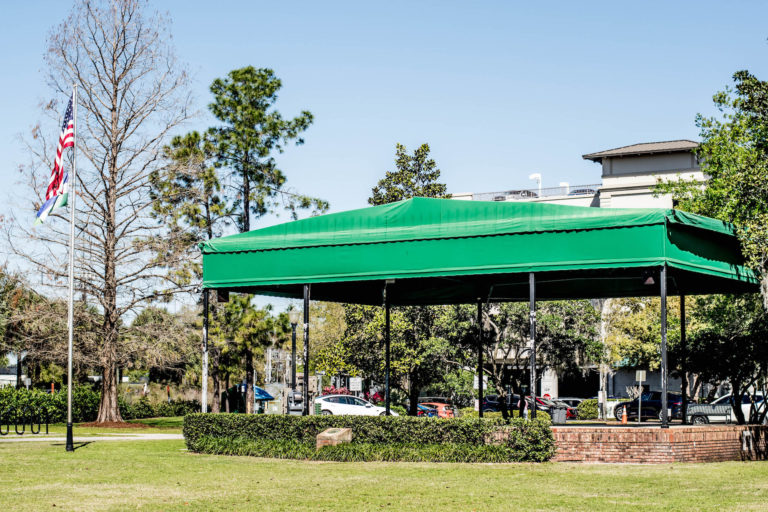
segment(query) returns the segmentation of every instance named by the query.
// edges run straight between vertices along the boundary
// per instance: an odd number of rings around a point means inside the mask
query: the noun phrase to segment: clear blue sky
[[[169,11],[177,52],[194,74],[194,94],[203,116],[187,128],[206,128],[211,121],[206,111],[209,83],[234,68],[249,65],[273,68],[285,84],[277,107],[288,117],[308,108],[317,117],[302,147],[292,147],[279,159],[292,187],[329,200],[333,211],[364,206],[372,186],[392,165],[395,142],[402,142],[410,149],[428,141],[450,192],[487,191],[534,186],[526,177],[532,172],[542,172],[545,188],[566,180],[573,184],[599,182],[599,166],[582,160],[580,154],[638,142],[697,137],[694,119],[697,112],[712,112],[711,95],[729,83],[733,72],[746,67],[764,79],[768,78],[768,4],[761,2],[563,2],[559,3],[465,2],[287,2],[166,0],[153,4]],[[51,97],[42,78],[46,32],[67,12],[67,1],[11,2],[4,7],[1,30],[4,68],[0,89],[4,122],[1,127],[5,148],[0,159],[5,183],[17,180],[14,170],[25,157],[15,137],[41,118],[37,104]]]

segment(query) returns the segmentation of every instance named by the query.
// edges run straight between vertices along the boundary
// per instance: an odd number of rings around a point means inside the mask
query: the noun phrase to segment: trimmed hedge
[[[479,418],[479,413],[473,408],[469,407],[460,410],[460,417],[467,418]],[[501,411],[494,412],[489,412],[485,411],[483,417],[486,418],[502,418],[503,416]],[[537,419],[542,419],[551,422],[551,416],[547,412],[541,411],[537,411]],[[512,418],[520,418],[520,413],[518,409],[510,411]]]
[[[66,388],[53,394],[37,389],[18,389],[11,387],[2,387],[0,391],[0,421],[5,423],[20,420],[29,420],[28,415],[38,418],[43,422],[56,423],[66,422],[67,395]],[[118,403],[123,420],[138,419],[152,417],[183,416],[200,410],[199,401],[175,401],[153,404],[145,397],[131,404],[119,397]],[[95,391],[89,386],[78,386],[73,389],[73,422],[90,422],[96,419],[101,394]]]
[[[52,394],[36,389],[18,389],[9,386],[0,388],[0,421],[4,424],[21,420],[29,420],[26,416],[30,414],[44,422],[57,423],[66,422],[67,400],[67,394],[66,389]],[[78,386],[73,389],[73,402],[72,413],[74,422],[86,422],[95,420],[97,414],[100,394],[92,390],[91,386]]]
[[[313,444],[284,440],[253,440],[241,437],[237,438],[218,438],[204,437],[197,442],[201,452],[210,454],[250,456],[284,459],[294,459],[345,462],[429,462],[499,463],[527,461],[523,453],[505,444],[492,445],[446,444],[436,444],[422,445],[410,443],[379,444],[365,443],[346,443],[333,446],[326,446],[317,450]]]
[[[577,408],[578,414],[578,419],[585,420],[590,420],[598,418],[598,403],[597,399],[587,399],[580,402]]]
[[[299,416],[277,415],[203,414],[191,414],[184,418],[184,435],[187,447],[192,451],[206,453],[239,454],[320,460],[400,460],[493,462],[546,461],[554,455],[555,447],[549,421],[542,419],[533,421],[513,419],[506,422],[500,418],[487,419],[471,418],[440,419],[436,418],[363,416]],[[353,441],[345,447],[335,448],[333,458],[317,459],[326,455],[307,455],[306,446],[313,449],[318,432],[333,428],[353,428]]]

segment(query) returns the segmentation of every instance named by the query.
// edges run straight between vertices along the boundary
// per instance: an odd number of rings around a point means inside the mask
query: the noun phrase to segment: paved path
[[[155,433],[142,433],[140,434],[105,434],[98,436],[74,436],[74,443],[102,441],[126,441],[149,440],[183,440],[183,434]],[[26,434],[22,436],[14,434],[12,438],[10,434],[7,436],[0,437],[0,444],[4,443],[25,442],[66,442],[66,437],[55,436],[35,435]]]

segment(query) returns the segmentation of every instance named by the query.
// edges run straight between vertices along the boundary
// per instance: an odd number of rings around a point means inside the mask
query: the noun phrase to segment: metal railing
[[[517,189],[495,192],[473,193],[471,199],[482,201],[529,201],[538,199],[558,197],[586,197],[593,196],[598,193],[601,186],[600,184],[589,184],[585,185],[564,186],[543,188]]]

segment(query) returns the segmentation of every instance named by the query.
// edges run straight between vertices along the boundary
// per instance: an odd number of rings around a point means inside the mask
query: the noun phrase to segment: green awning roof
[[[658,287],[643,284],[646,270],[668,264],[670,271],[670,293],[688,294],[755,291],[757,282],[752,272],[745,268],[733,227],[720,221],[675,210],[657,209],[606,209],[523,202],[487,202],[416,198],[386,205],[319,216],[213,240],[203,244],[204,287],[288,297],[300,297],[303,283],[312,284],[312,299],[379,304],[384,279],[396,279],[389,292],[393,304],[414,304],[463,303],[478,300],[527,300],[527,272],[537,272],[537,294],[541,299],[657,295]]]

